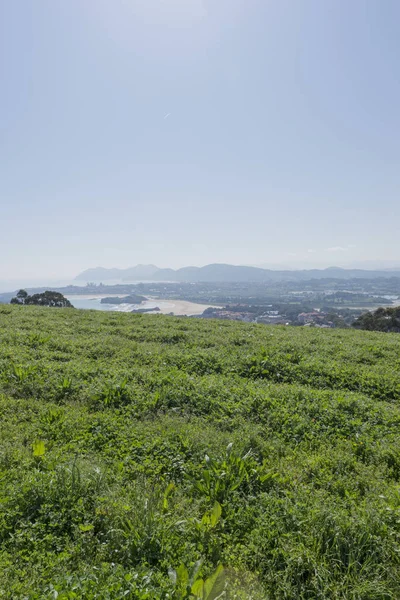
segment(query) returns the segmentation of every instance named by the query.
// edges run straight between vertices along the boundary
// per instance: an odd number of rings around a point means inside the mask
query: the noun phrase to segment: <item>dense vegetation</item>
[[[36,293],[32,295],[29,295],[26,290],[19,290],[15,297],[11,299],[10,303],[20,305],[34,305],[61,308],[73,308],[71,302],[60,293],[55,291],[46,291],[42,293]]]
[[[396,307],[388,308],[379,307],[376,311],[364,313],[363,315],[359,316],[353,324],[353,327],[372,331],[391,332],[400,333],[400,306]]]
[[[400,336],[349,330],[319,330],[179,318],[2,305],[0,309],[0,541],[0,597],[10,599],[106,599],[215,598],[225,585],[227,598],[380,600],[400,598]]]

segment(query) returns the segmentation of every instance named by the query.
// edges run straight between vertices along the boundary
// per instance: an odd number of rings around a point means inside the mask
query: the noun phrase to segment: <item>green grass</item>
[[[0,305],[0,597],[8,599],[133,599],[190,598],[189,577],[196,565],[193,590],[222,589],[218,567],[223,564],[226,598],[381,600],[400,598],[400,335],[368,332],[268,326],[206,320]]]

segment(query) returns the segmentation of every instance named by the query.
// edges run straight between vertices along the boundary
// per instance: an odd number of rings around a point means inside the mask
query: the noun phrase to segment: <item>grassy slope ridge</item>
[[[201,575],[208,576],[220,562],[226,567],[228,598],[369,599],[400,599],[400,336],[359,331],[321,330],[73,310],[2,306],[0,310],[0,598],[138,598],[183,598],[167,576],[169,567],[190,566],[202,558]],[[209,516],[220,503],[221,517]]]

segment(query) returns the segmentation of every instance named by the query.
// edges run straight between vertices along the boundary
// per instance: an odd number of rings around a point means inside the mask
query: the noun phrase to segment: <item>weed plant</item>
[[[374,332],[281,327],[195,319],[0,305],[0,598],[13,599],[200,599],[399,600],[400,594],[400,335]]]

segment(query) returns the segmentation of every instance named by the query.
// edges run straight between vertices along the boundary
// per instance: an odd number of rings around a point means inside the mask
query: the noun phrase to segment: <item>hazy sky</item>
[[[215,261],[242,264],[285,263],[342,264],[363,259],[400,259],[400,0],[0,0],[0,278],[48,276],[66,277],[94,265],[125,267],[150,262],[163,266],[200,265]]]

